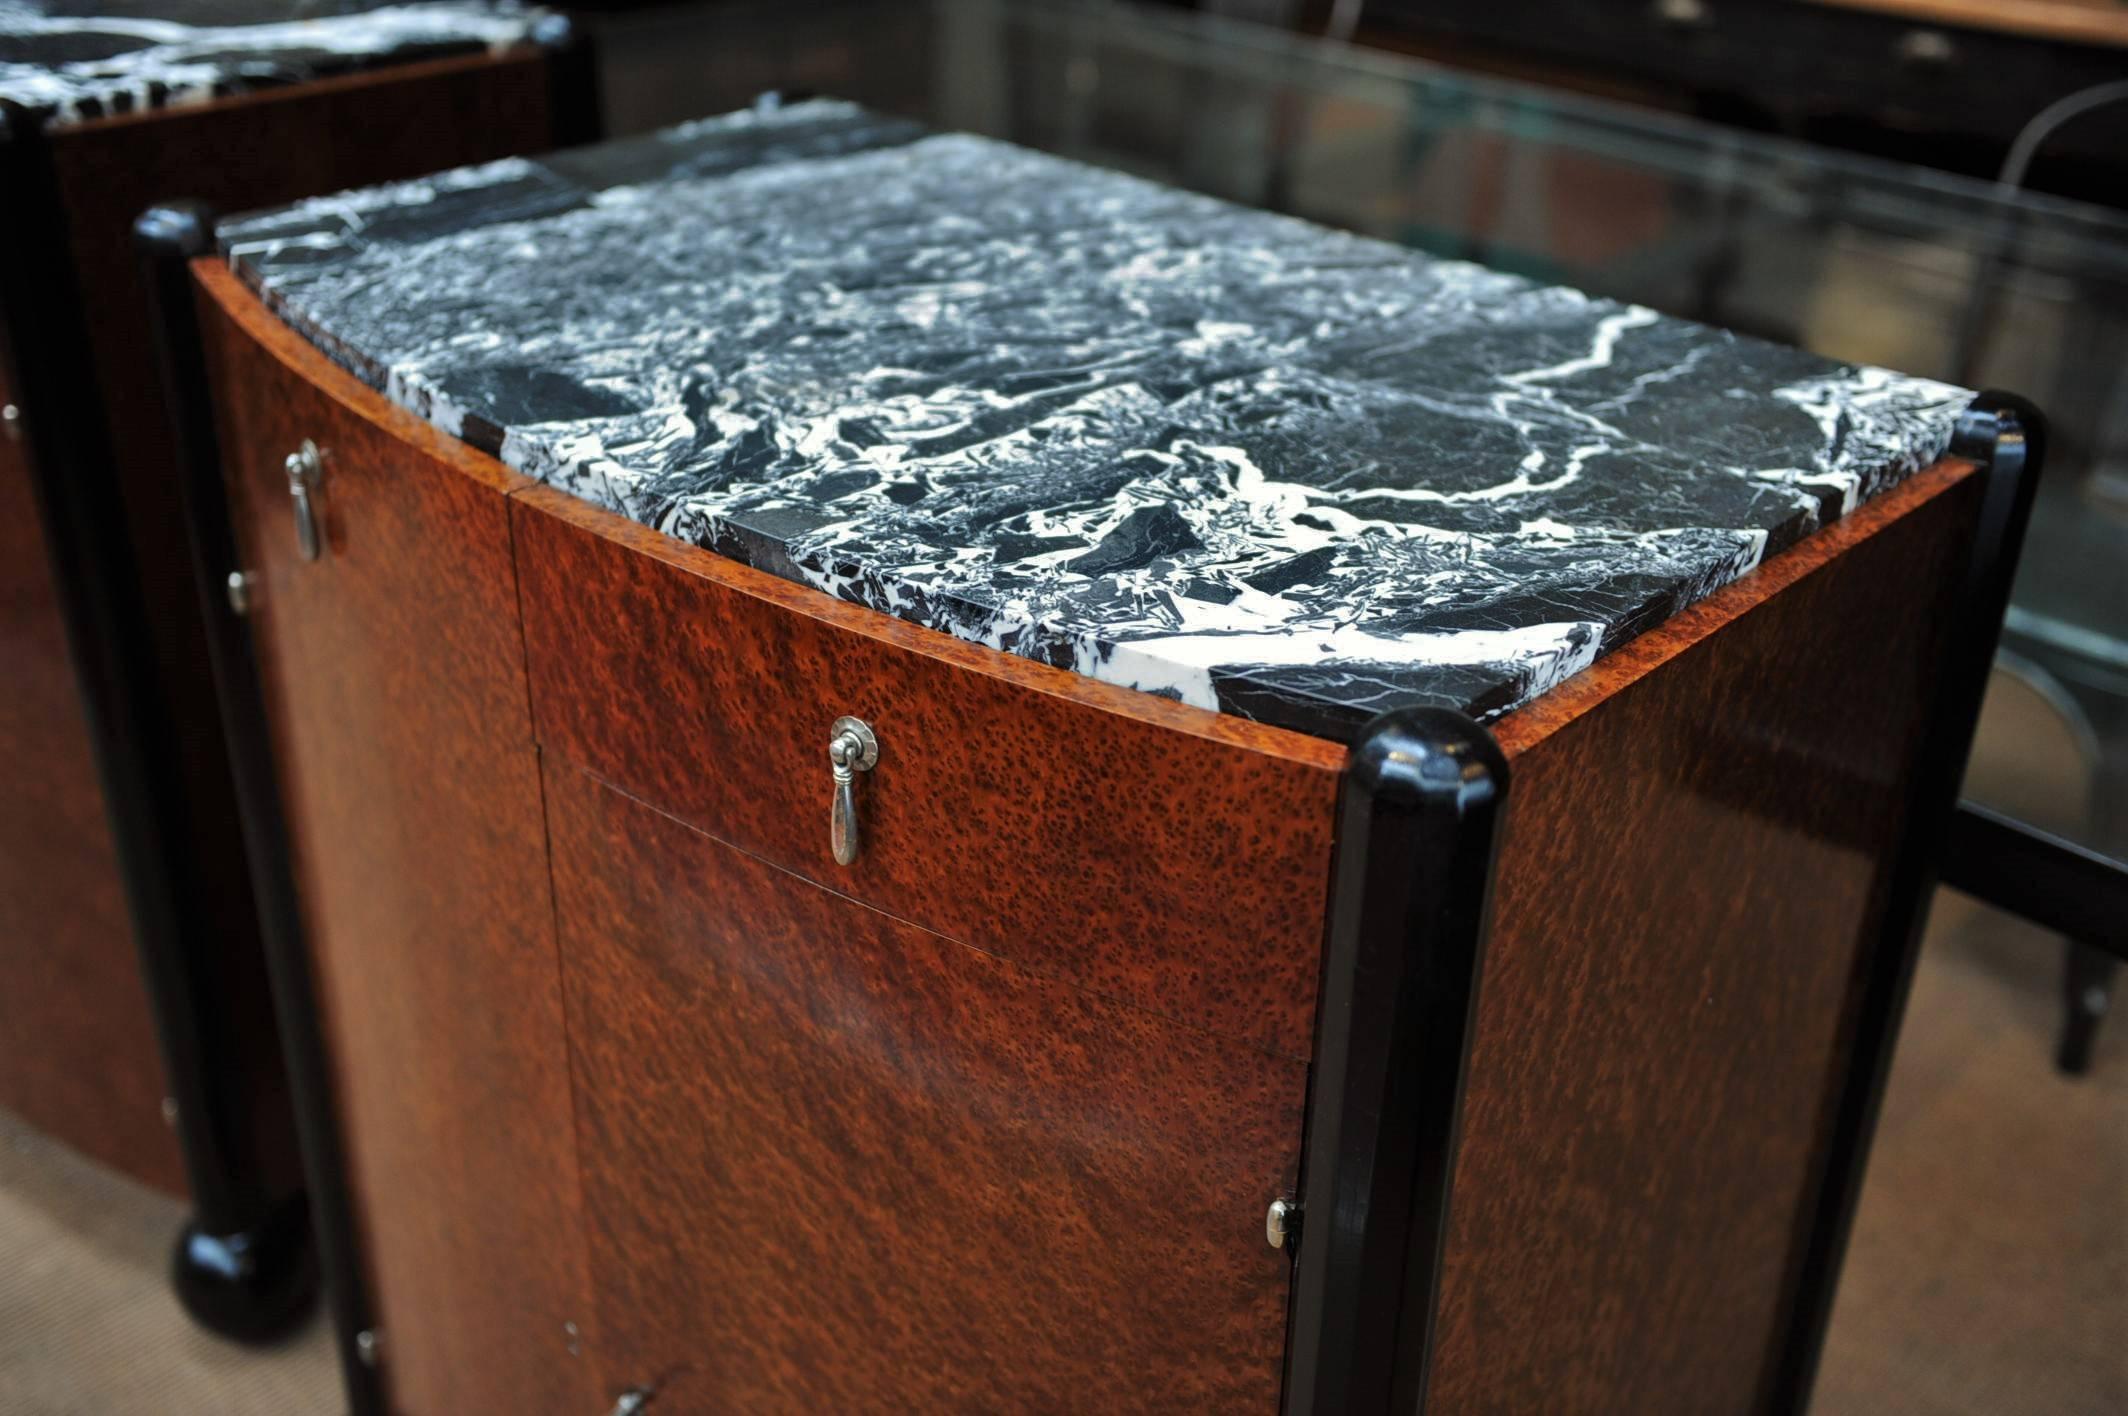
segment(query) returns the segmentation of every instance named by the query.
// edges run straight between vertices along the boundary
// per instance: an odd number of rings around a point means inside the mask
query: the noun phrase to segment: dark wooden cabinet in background
[[[134,1176],[173,1190],[183,1185],[174,1137],[158,1112],[166,1089],[95,763],[31,485],[27,442],[5,351],[0,349],[0,403],[12,416],[0,434],[0,662],[5,664],[5,691],[0,691],[0,762],[5,762],[5,802],[0,807],[0,1102],[27,1122]]]
[[[1443,875],[1441,860],[1377,858],[1395,813],[1366,803],[1399,763],[1320,740],[1178,705],[966,644],[778,580],[535,485],[389,405],[283,327],[218,261],[191,267],[221,434],[218,467],[254,599],[249,621],[373,1297],[383,1403],[400,1412],[592,1410],[636,1389],[659,1411],[1376,1409],[1430,1375],[1430,1410],[1753,1410],[1773,1388],[1815,1238],[1870,982],[1903,926],[1900,875],[1976,547],[1997,487],[1973,461],[1944,460],[1493,726],[1512,778],[1480,989],[1435,1001],[1451,1077],[1445,1115],[1389,1087],[1384,1104],[1423,1117],[1387,1327],[1422,1350],[1341,1352],[1304,1255],[1378,1219],[1338,1211],[1310,1147],[1375,981],[1329,974],[1385,894]],[[883,746],[862,788],[863,854],[846,868],[829,853],[829,724],[862,715]],[[308,441],[322,453],[323,550],[301,559],[283,459]],[[1269,1206],[1299,1196],[1301,1269],[1265,1241]],[[1450,787],[1500,780],[1482,756],[1448,755]]]
[[[0,718],[0,1104],[74,1147],[164,1191],[189,1195],[205,1230],[237,1230],[302,1186],[236,802],[185,539],[169,428],[133,233],[135,218],[155,200],[183,196],[238,210],[589,138],[596,118],[591,74],[563,28],[550,26],[538,42],[413,62],[383,54],[374,69],[174,107],[57,122],[1,104],[7,335],[16,359],[0,473],[8,587],[0,664],[9,685]]]

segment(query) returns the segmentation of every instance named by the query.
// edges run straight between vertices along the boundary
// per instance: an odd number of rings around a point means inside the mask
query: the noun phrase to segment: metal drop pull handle
[[[313,441],[305,439],[297,451],[288,455],[284,464],[292,500],[298,553],[303,562],[316,562],[320,557],[322,545],[319,524],[318,496],[323,464],[322,454]]]
[[[831,844],[834,857],[838,864],[848,866],[856,860],[861,845],[855,785],[856,773],[870,771],[878,761],[879,747],[876,736],[868,724],[857,718],[844,716],[833,723],[828,751],[833,773],[833,797],[831,805]]]

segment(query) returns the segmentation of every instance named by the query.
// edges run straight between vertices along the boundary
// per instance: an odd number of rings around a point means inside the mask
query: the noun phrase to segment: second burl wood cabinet
[[[250,1292],[236,1292],[205,1252],[177,1280],[193,1313],[223,1333],[271,1331],[302,1306],[296,1150],[230,779],[172,472],[175,465],[131,236],[143,207],[174,197],[244,208],[585,139],[595,105],[585,53],[559,15],[497,0],[420,7],[138,0],[109,6],[31,0],[0,11],[0,409],[0,556],[6,567],[0,591],[0,1106],[81,1153],[190,1203],[189,1223],[227,1253],[255,1256]]]
[[[740,231],[667,225],[738,263],[685,289],[762,346],[731,356],[730,394],[682,388],[685,423],[636,423],[623,334],[517,330],[531,297],[422,287],[403,307],[361,251],[321,254],[302,209],[235,226],[185,289],[216,438],[194,500],[228,520],[248,642],[265,721],[366,1290],[360,1312],[381,1404],[399,1412],[1232,1411],[1750,1410],[1777,1404],[1844,1217],[1836,1209],[1924,871],[1915,855],[1979,680],[1959,642],[2015,534],[2014,419],[1952,389],[1846,368],[1403,255],[961,139],[928,139],[834,105],[799,105],[591,153],[498,197],[498,248],[483,248],[477,173],[388,266],[447,284],[454,260],[516,260],[528,288],[665,201],[702,200]],[[1153,380],[1057,393],[1099,360],[990,377],[972,423],[940,411],[975,384],[964,362],[920,400],[889,393],[780,440],[747,381],[789,356],[793,389],[814,390],[875,297],[940,348],[856,355],[867,387],[971,356],[952,301],[981,305],[982,222],[1015,222],[1014,264],[1128,248],[1110,282],[1163,280],[1159,233],[1187,224],[1191,282],[1230,245],[1305,275],[1311,320],[1345,281],[1439,280],[1508,335],[1450,373],[1494,394],[1429,410],[1544,404],[1513,436],[1540,443],[1499,488],[1318,488],[1278,419],[1337,412],[1299,387],[1335,360],[1239,393],[1209,306],[1130,340],[1174,343],[1163,416],[1219,426],[1099,443]],[[1523,510],[1435,562],[1438,522],[1540,492],[1544,418],[1591,430],[1660,380],[1617,353],[1642,337],[1699,346],[1680,366],[1780,388],[1730,454],[1773,463],[1753,478],[1635,488],[1614,466],[1602,533]],[[923,211],[872,211],[871,279],[748,233],[781,200],[886,191],[873,162],[928,193]],[[1620,620],[1367,640],[1366,615],[1423,614],[1485,580],[1496,616],[1638,606]],[[1068,463],[972,534],[956,508],[890,513],[1052,458]],[[1247,639],[1251,664],[1231,669],[1205,645],[1361,573],[1375,599]],[[718,477],[645,495],[627,458],[724,439]],[[948,246],[882,235],[1028,163],[1041,183],[956,209]],[[1453,671],[1364,659],[1355,643],[1481,647]],[[901,258],[958,272],[944,307],[877,270]],[[972,643],[970,565],[1020,598]],[[1110,640],[1039,641],[1080,613],[1141,616]],[[1632,455],[1667,467],[1652,435],[1696,409],[1680,375]],[[1481,728],[1412,685],[1513,701]],[[1349,355],[1376,375],[1339,396],[1384,399],[1396,341]],[[570,189],[605,160],[638,184],[610,201]],[[1734,517],[1746,530],[1631,529],[1645,516]],[[1805,491],[1782,468],[1825,437],[1832,452]],[[1552,391],[1619,360],[1622,393]],[[1766,486],[1816,515],[1758,525]],[[972,428],[1012,460],[961,466]],[[1176,295],[1130,285],[1118,322]],[[758,317],[825,289],[832,311]],[[1623,572],[1564,587],[1621,546]],[[1208,358],[1215,413],[1188,393]],[[583,344],[599,373],[557,373]],[[962,533],[980,550],[919,558]]]

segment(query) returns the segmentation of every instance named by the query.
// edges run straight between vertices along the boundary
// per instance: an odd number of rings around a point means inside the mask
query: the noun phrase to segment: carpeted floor
[[[2059,1011],[2056,942],[1953,896],[1939,904],[1898,1059],[1821,1379],[1814,1416],[2101,1416],[2128,1411],[2128,1016],[2102,1035],[2092,1076],[2064,1079],[2050,1064]],[[67,1152],[0,1113],[0,1416],[330,1416],[340,1410],[327,1331],[316,1321],[287,1345],[263,1353],[232,1347],[189,1326],[162,1280],[180,1206]]]
[[[0,1416],[328,1416],[342,1410],[328,1329],[315,1319],[291,1340],[267,1351],[241,1348],[205,1334],[186,1320],[163,1280],[173,1238],[184,1215],[180,1204],[60,1147],[0,1111]]]
[[[2091,1074],[2069,1079],[2053,1069],[2053,1044],[2062,1016],[2059,942],[2019,922],[1948,894],[1939,899],[1898,1052],[1817,1391],[1815,1416],[2115,1416],[2128,1410],[2128,1008],[2102,1027]]]

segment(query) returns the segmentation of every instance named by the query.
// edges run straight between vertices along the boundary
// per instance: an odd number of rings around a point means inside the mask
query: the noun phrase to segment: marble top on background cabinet
[[[283,318],[388,397],[523,471],[662,531],[903,619],[1098,678],[1304,731],[1348,740],[1378,711],[1423,702],[1491,717],[1519,705],[1942,455],[1967,391],[1846,364],[969,136],[943,134],[823,100],[728,115],[644,138],[323,199],[223,224],[224,252]]]
[[[513,0],[433,0],[429,3],[386,3],[382,0],[0,0],[0,102],[52,127],[108,115],[190,104],[241,91],[294,84],[385,64],[541,42],[565,28],[557,15]]]

